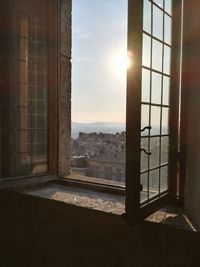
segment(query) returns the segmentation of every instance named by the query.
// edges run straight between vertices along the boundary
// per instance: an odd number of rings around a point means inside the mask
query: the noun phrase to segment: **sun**
[[[112,57],[111,64],[112,69],[114,72],[119,74],[119,73],[123,74],[131,67],[132,63],[131,59],[127,54],[126,52],[122,53],[121,51],[117,51],[119,52],[114,53]]]

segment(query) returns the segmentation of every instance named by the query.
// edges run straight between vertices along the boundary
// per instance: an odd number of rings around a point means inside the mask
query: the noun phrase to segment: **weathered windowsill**
[[[36,197],[45,198],[66,203],[72,205],[91,209],[101,211],[108,213],[119,215],[123,214],[125,211],[125,197],[123,196],[112,194],[97,192],[91,190],[79,188],[69,187],[52,183],[49,184],[24,190],[21,192],[23,193],[31,195]]]

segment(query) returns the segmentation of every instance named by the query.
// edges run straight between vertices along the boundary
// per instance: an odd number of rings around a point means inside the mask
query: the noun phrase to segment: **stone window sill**
[[[72,205],[91,209],[101,211],[108,213],[119,215],[123,214],[125,211],[125,196],[100,192],[96,192],[91,190],[60,185],[53,183],[49,183],[49,184],[24,190],[20,193],[31,195],[36,197],[45,198],[66,203]]]

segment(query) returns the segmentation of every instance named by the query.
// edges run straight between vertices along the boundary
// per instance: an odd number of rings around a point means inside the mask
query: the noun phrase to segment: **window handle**
[[[151,130],[153,128],[151,126],[148,126],[144,127],[142,130],[141,128],[141,132],[144,132],[146,130]]]
[[[142,151],[147,155],[151,156],[153,154],[151,152],[146,150],[147,149],[141,148],[141,152]]]

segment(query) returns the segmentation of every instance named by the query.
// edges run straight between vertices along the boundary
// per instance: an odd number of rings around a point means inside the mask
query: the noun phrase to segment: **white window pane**
[[[161,82],[162,78],[160,74],[153,72],[152,73],[152,97],[151,101],[152,103],[161,104]]]
[[[166,76],[163,76],[163,104],[165,105],[169,105],[169,98],[170,82],[170,78]]]
[[[142,102],[150,102],[150,71],[149,71],[145,69],[143,69],[142,72]]]
[[[162,71],[162,50],[163,48],[162,43],[159,42],[155,40],[153,40],[153,45],[152,60],[152,68],[159,71]]]
[[[153,8],[153,35],[158,38],[162,40],[163,40],[163,13],[160,9],[155,6]]]
[[[165,15],[165,24],[164,37],[164,41],[169,44],[171,44],[172,32],[172,19],[167,15]]]
[[[159,5],[159,6],[163,8],[163,0],[154,0],[155,3]],[[167,1],[169,0],[165,0]]]
[[[165,45],[164,48],[164,67],[163,72],[169,75],[170,74],[171,66],[171,48],[169,48],[169,47]]]
[[[144,128],[144,127],[149,126],[149,105],[142,105],[141,114],[141,127]],[[142,131],[142,135],[147,135],[147,130],[143,132]]]
[[[171,16],[172,12],[172,0],[165,0],[165,11],[169,13]]]
[[[151,4],[149,0],[144,0],[144,6],[143,21],[143,27],[144,31],[146,31],[150,33],[151,33]]]
[[[151,51],[151,38],[145,34],[143,34],[143,49],[142,64],[147,67],[150,67],[150,63]]]

